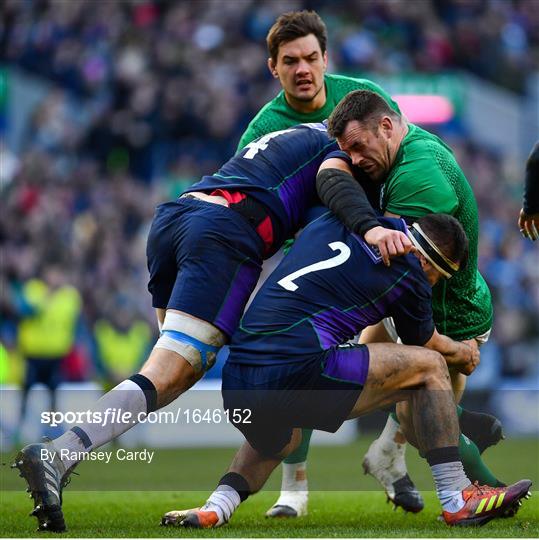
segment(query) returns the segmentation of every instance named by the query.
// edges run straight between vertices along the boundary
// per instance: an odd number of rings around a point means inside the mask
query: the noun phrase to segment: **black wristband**
[[[523,202],[523,209],[525,213],[529,215],[539,213],[539,142],[537,142],[529,155],[526,166],[525,182]]]
[[[380,225],[375,212],[369,202],[363,189],[353,176],[339,169],[328,168],[319,172],[316,181],[318,194],[323,203],[338,217],[349,230],[362,236],[369,230]]]

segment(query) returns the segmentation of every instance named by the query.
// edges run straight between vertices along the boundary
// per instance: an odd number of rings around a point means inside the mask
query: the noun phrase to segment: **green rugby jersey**
[[[491,329],[493,314],[490,292],[486,283],[477,268],[478,234],[478,209],[473,192],[452,151],[436,136],[410,123],[408,133],[403,140],[390,173],[382,189],[381,204],[383,210],[402,216],[419,217],[431,213],[446,213],[455,217],[463,226],[469,241],[469,265],[449,280],[442,280],[433,288],[433,310],[435,323],[439,332],[457,340],[470,339]]]
[[[353,90],[369,90],[382,96],[389,104],[394,111],[401,113],[397,103],[392,100],[391,96],[375,83],[366,79],[360,79],[331,74],[325,74],[326,102],[322,108],[310,113],[301,113],[295,110],[287,103],[283,90],[262,108],[250,123],[240,140],[237,150],[238,151],[255,139],[271,132],[281,130],[302,123],[320,122],[328,118],[335,107],[344,96]]]

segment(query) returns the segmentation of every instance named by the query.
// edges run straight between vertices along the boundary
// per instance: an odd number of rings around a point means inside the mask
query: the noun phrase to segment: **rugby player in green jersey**
[[[466,268],[456,274],[454,278],[433,288],[433,313],[438,331],[456,340],[475,339],[481,344],[487,340],[492,324],[492,307],[489,289],[477,268],[478,216],[476,202],[471,188],[452,152],[438,137],[406,121],[375,93],[367,91],[354,91],[346,96],[337,106],[329,118],[328,130],[348,157],[348,163],[336,158],[326,161],[318,177],[319,194],[322,200],[352,231],[366,233],[362,224],[365,205],[365,195],[351,174],[352,167],[359,167],[369,176],[372,182],[382,184],[381,208],[387,216],[400,216],[411,222],[427,214],[441,212],[453,215],[462,225],[469,240],[469,262]],[[480,452],[501,439],[501,424],[492,416],[464,411],[459,408],[460,424],[462,432],[459,451],[470,476],[482,483],[495,486],[501,484],[480,460]],[[364,468],[382,482],[392,499],[401,486],[393,486],[393,494],[390,483],[403,475],[409,482],[403,462],[397,467],[391,461],[394,442],[406,442],[403,436],[398,434],[398,424],[394,415],[389,420],[381,437],[372,444],[364,460]],[[360,343],[379,342],[397,338],[388,320],[386,324],[366,329],[361,336]],[[457,402],[462,395],[466,378],[453,372],[452,381]],[[380,459],[379,455],[388,455],[387,463]],[[404,406],[399,413],[406,417]]]
[[[326,73],[328,59],[326,47],[327,41],[327,31],[324,23],[314,11],[289,12],[280,16],[267,34],[267,44],[269,52],[268,66],[271,73],[280,82],[282,89],[273,100],[264,105],[247,127],[239,142],[238,151],[255,139],[270,132],[282,130],[300,123],[320,122],[327,119],[339,101],[348,93],[354,90],[368,90],[378,93],[387,101],[393,110],[400,112],[399,107],[381,87],[371,81]]]

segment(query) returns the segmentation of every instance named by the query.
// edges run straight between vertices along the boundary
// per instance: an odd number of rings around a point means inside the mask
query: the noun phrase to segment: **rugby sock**
[[[296,450],[289,455],[284,461],[283,464],[300,464],[306,462],[309,449],[310,441],[313,431],[314,430],[308,429],[302,429],[302,439],[301,443]]]
[[[405,444],[406,440],[400,429],[400,424],[398,420],[396,412],[391,412],[388,416],[384,429],[380,435],[379,439],[384,444],[388,446],[395,444]]]
[[[90,418],[74,427],[53,441],[62,461],[67,468],[79,462],[84,454],[116,438],[137,424],[143,415],[156,409],[156,390],[152,382],[143,375],[137,374],[122,382],[100,398],[96,404],[89,412]],[[130,413],[129,418],[125,418],[125,413]]]
[[[429,450],[425,455],[431,469],[436,488],[437,495],[444,510],[453,513],[457,512],[464,507],[465,503],[462,496],[462,491],[471,484],[464,471],[464,469],[460,460],[458,447],[454,446],[446,447]]]
[[[212,511],[216,513],[219,519],[218,525],[228,522],[233,513],[242,501],[243,502],[249,496],[250,490],[247,482],[244,477],[237,473],[229,472],[222,477],[217,487],[207,500],[201,511]]]
[[[472,482],[478,481],[482,485],[487,485],[493,487],[501,487],[505,485],[498,480],[482,460],[480,453],[474,442],[461,433],[459,440],[459,454],[466,474]]]
[[[281,492],[289,491],[296,492],[304,491],[304,492],[308,491],[308,484],[306,472],[307,461],[296,463],[282,463],[282,471],[283,469],[282,477]]]

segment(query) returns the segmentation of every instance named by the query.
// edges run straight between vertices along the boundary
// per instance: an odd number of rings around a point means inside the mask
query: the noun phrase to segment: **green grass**
[[[393,512],[372,478],[363,476],[360,465],[361,457],[372,439],[363,437],[357,443],[343,447],[316,447],[312,449],[309,462],[309,480],[312,489],[308,516],[294,520],[269,520],[264,518],[264,512],[275,500],[281,473],[275,472],[268,484],[269,490],[251,497],[241,506],[227,526],[210,532],[158,527],[160,517],[165,511],[200,505],[226,469],[234,449],[204,449],[158,450],[151,465],[132,463],[84,463],[79,468],[80,474],[65,491],[64,510],[69,530],[62,536],[73,537],[384,537],[539,537],[539,493],[526,502],[515,518],[494,521],[479,529],[451,529],[435,520],[441,509],[433,492],[428,468],[413,449],[409,449],[407,459],[411,475],[423,491],[427,507],[422,513],[415,515]],[[24,492],[24,482],[6,467],[0,467],[0,537],[35,536],[36,519],[27,517],[33,505]],[[539,483],[539,445],[538,440],[506,440],[486,453],[486,461],[502,480],[509,482],[526,477]],[[9,463],[10,455],[3,455],[2,463]],[[59,536],[48,533],[39,533],[38,537]]]

